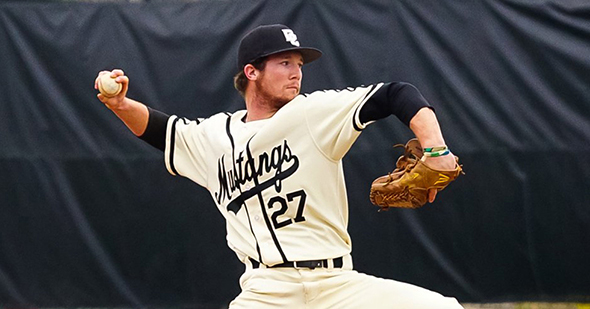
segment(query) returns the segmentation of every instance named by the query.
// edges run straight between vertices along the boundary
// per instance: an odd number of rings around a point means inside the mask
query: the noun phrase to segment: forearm
[[[410,121],[410,128],[418,139],[423,149],[433,147],[447,146],[443,137],[441,129],[435,114],[433,110],[429,108],[421,108]],[[424,155],[423,159],[425,164],[432,168],[440,170],[454,170],[456,166],[455,156],[448,152],[449,155],[436,156],[436,157]]]
[[[431,147],[444,146],[446,145],[437,119],[435,114],[433,110],[429,108],[422,108],[417,112],[411,120],[409,127],[413,132],[420,142],[423,148]]]
[[[119,117],[132,132],[137,136],[141,136],[146,129],[149,119],[149,112],[146,106],[142,103],[126,97],[129,85],[129,79],[120,68],[112,71],[100,71],[95,81],[94,88],[98,90],[101,76],[105,76],[107,73],[117,83],[121,84],[121,89],[119,93],[114,96],[106,96],[101,93],[97,94],[97,98]]]
[[[149,119],[149,112],[147,106],[139,102],[129,98],[125,97],[122,103],[114,107],[112,107],[107,104],[105,104],[110,110],[116,114],[118,118],[122,120],[124,124],[128,127],[131,132],[137,136],[141,136],[145,132]]]
[[[382,86],[365,104],[362,108],[359,115],[360,121],[364,123],[381,119],[393,114],[404,123],[409,126],[421,143],[422,147],[431,147],[444,146],[445,144],[437,118],[431,106],[421,94],[415,86],[404,82],[393,82]]]

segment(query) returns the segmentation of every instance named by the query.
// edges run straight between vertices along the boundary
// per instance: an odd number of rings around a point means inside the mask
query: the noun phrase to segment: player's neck
[[[245,122],[250,122],[254,121],[267,119],[272,117],[276,111],[271,113],[267,113],[255,112],[250,109],[247,109],[247,113],[244,119],[242,120]]]
[[[247,114],[245,120],[245,122],[267,119],[272,117],[284,104],[278,103],[264,98],[260,96],[258,96],[254,93],[255,94],[246,94],[245,99]]]

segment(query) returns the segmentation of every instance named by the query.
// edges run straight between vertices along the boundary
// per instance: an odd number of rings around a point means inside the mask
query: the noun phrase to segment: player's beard
[[[299,94],[299,90],[297,93],[293,94],[282,92],[278,95],[273,93],[267,88],[262,80],[256,80],[258,95],[262,102],[272,108],[277,110],[281,108],[293,99]]]

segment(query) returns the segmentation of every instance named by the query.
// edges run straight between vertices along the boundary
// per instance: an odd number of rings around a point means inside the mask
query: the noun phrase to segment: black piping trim
[[[227,112],[224,113],[228,116],[226,123],[226,133],[230,142],[232,150],[232,161],[235,166],[235,145],[233,136],[230,129],[231,125],[231,114]],[[254,232],[251,221],[251,218],[244,199],[239,206],[244,206],[246,213],[251,232],[254,238],[259,261],[262,261],[262,257],[258,240]],[[241,195],[243,194],[240,186],[238,186],[238,190],[239,190]],[[237,210],[235,212],[237,215]]]
[[[271,235],[271,237],[284,262],[288,261],[286,257],[270,221],[268,214],[266,211],[266,206],[263,199],[261,186],[256,178],[253,179],[255,187],[249,191],[254,191],[256,188],[258,192],[256,194],[259,200],[259,204],[268,230]],[[252,157],[249,146],[247,144],[246,149],[248,158]],[[244,194],[240,195],[244,197]],[[275,183],[273,180],[273,184]]]
[[[174,165],[174,157],[175,141],[176,125],[177,121],[181,118],[175,118],[173,122],[171,130],[170,143],[169,162],[171,170],[175,175],[179,175]]]
[[[288,260],[273,229],[268,215],[266,211],[265,206],[264,200],[261,192],[257,194],[262,211],[265,222],[273,240],[273,241],[283,260],[283,262],[287,262]]]
[[[358,105],[353,115],[353,119],[352,120],[354,129],[359,132],[362,131],[362,128],[359,127],[356,121],[356,120],[358,113],[360,113],[359,109],[361,108],[361,105]]]
[[[227,134],[231,144],[232,150],[232,161],[234,157],[233,151],[234,153],[235,147],[234,140],[230,130],[231,118],[231,117],[228,113],[228,118],[226,122],[226,134]]]
[[[365,94],[362,101],[363,103],[358,106],[357,107],[353,115],[352,120],[354,129],[359,132],[363,130],[364,129],[360,128],[356,122],[356,119],[360,112],[360,108],[362,108],[366,102],[366,99],[367,101],[369,95],[371,95],[377,85],[375,84],[376,85],[372,85],[371,89]],[[359,119],[361,118],[359,117],[358,117]]]

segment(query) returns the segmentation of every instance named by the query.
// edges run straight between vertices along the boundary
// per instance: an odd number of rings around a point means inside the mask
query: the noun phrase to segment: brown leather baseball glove
[[[395,145],[394,147],[405,147],[404,154],[398,158],[395,169],[387,175],[382,176],[374,180],[371,186],[370,197],[371,202],[385,211],[391,207],[406,208],[419,208],[426,204],[428,200],[428,190],[433,189],[442,190],[463,173],[461,165],[458,164],[458,157],[455,158],[457,162],[455,170],[449,171],[441,171],[430,168],[421,161],[423,154],[423,150],[417,138],[413,138],[404,145],[400,144]]]

